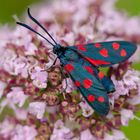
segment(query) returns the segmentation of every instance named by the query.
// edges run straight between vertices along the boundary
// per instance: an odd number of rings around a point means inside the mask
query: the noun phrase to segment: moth
[[[108,114],[109,110],[109,99],[108,94],[113,92],[115,91],[115,87],[111,79],[103,74],[103,73],[99,71],[99,67],[106,67],[126,61],[136,50],[137,49],[136,45],[130,42],[124,41],[119,41],[99,42],[87,44],[83,44],[65,47],[60,44],[59,45],[45,28],[44,26],[39,23],[32,15],[31,15],[29,7],[28,10],[28,14],[29,18],[39,26],[46,32],[53,42],[53,43],[46,38],[35,30],[26,24],[19,22],[16,23],[28,29],[37,34],[43,38],[50,44],[53,46],[53,51],[57,56],[61,63],[62,68],[63,67],[70,77],[75,84],[77,88],[90,106],[99,114],[104,116]]]

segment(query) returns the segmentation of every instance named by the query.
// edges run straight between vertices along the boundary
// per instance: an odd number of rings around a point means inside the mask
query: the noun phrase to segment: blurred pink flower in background
[[[16,118],[19,120],[26,120],[27,116],[27,112],[28,113],[26,109],[21,108],[17,108],[13,111],[15,111]]]
[[[53,140],[57,140],[55,139],[62,140],[67,140],[72,139],[73,135],[73,134],[70,129],[65,127],[63,122],[61,121],[63,120],[58,120],[55,124],[54,128],[53,133],[50,139]]]
[[[87,103],[84,99],[83,102],[82,100],[79,104],[82,110],[82,114],[84,117],[88,117],[92,115],[94,111]]]
[[[15,126],[14,130],[11,135],[12,135],[12,136],[11,140],[34,140],[34,138],[37,134],[36,129],[35,131],[34,127],[27,126],[25,125],[26,126],[16,125],[16,128]]]
[[[106,133],[105,136],[104,140],[123,140],[123,139],[127,140],[127,138],[125,136],[121,131],[115,129],[113,130],[112,131],[112,135]]]
[[[46,88],[47,86],[47,81],[48,73],[45,71],[41,71],[44,70],[39,67],[37,65],[32,71],[30,74],[31,78],[33,81],[33,83],[36,87],[41,88]]]
[[[15,127],[15,124],[10,123],[8,119],[5,119],[0,125],[0,134],[5,138],[9,137],[9,136],[12,132]]]
[[[126,87],[125,89],[125,86],[122,80],[119,80],[119,81],[113,78],[115,77],[112,77],[112,78],[113,82],[115,85],[115,89],[118,89],[112,94],[115,96],[112,96],[116,99],[118,99],[120,95],[128,95],[129,91]]]
[[[108,69],[108,73],[115,85],[117,91],[109,94],[110,110],[109,114],[106,117],[100,116],[92,109],[82,97],[79,91],[77,91],[75,86],[71,79],[67,77],[63,77],[59,69],[60,65],[59,59],[57,60],[55,66],[52,66],[57,56],[52,52],[52,46],[48,45],[45,40],[25,29],[18,26],[13,31],[8,27],[1,27],[0,30],[0,83],[0,96],[1,100],[0,105],[1,120],[0,125],[0,139],[5,140],[9,139],[14,140],[95,140],[122,140],[127,139],[121,130],[120,131],[121,126],[127,126],[130,120],[135,118],[138,119],[135,115],[139,108],[138,107],[140,103],[140,73],[131,67],[131,62],[135,63],[140,60],[139,56],[140,52],[139,46],[135,55],[126,62],[114,66]],[[82,0],[73,1],[75,0],[61,0],[43,4],[40,6],[33,6],[32,10],[37,19],[43,24],[56,40],[64,46],[93,42],[115,40],[122,40],[131,41],[140,46],[140,24],[139,17],[128,17],[126,13],[116,10],[115,5],[116,0],[105,0],[107,1],[89,0],[86,1]],[[46,35],[38,26],[31,24],[29,25],[46,37]],[[25,18],[25,22],[29,23],[28,18]]]
[[[95,138],[91,133],[89,129],[87,129],[81,132],[80,140],[86,140],[84,139],[91,140],[96,140],[96,136]]]
[[[19,107],[22,107],[24,105],[25,101],[28,97],[29,96],[25,95],[22,89],[23,88],[17,87],[13,87],[11,93],[10,91],[7,95],[7,100],[8,98],[9,102],[15,103],[13,104],[18,104]]]
[[[134,117],[134,115],[132,111],[133,110],[123,109],[121,111],[121,119],[122,125],[124,125],[128,126],[129,119],[133,119]]]
[[[70,78],[67,78],[62,81],[62,85],[63,89],[65,89],[67,93],[71,93],[74,89],[76,89],[75,85],[74,84]]]
[[[44,102],[31,102],[29,105],[28,111],[32,114],[33,114],[39,119],[43,118],[43,113],[44,115],[46,106]]]
[[[0,99],[3,95],[3,93],[6,86],[6,83],[1,81],[0,82]]]

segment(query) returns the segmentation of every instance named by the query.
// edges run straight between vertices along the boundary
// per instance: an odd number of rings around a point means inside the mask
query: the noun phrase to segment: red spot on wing
[[[105,57],[108,57],[108,50],[104,48],[100,50],[100,54]]]
[[[74,66],[70,64],[66,64],[64,67],[64,68],[66,71],[70,71],[70,72],[74,70]]]
[[[128,54],[126,52],[123,48],[120,53],[121,56],[124,57]]]
[[[101,44],[100,43],[96,43],[93,45],[97,48],[100,48],[101,46]]]
[[[84,66],[84,67],[89,73],[94,74],[94,73],[93,69],[89,66]]]
[[[99,71],[98,75],[101,80],[104,76],[104,73],[100,72]]]
[[[112,45],[114,49],[114,50],[118,50],[120,46],[120,44],[116,42],[115,41]]]
[[[87,98],[89,102],[94,102],[95,98],[91,93],[90,96],[89,94]]]
[[[86,51],[85,45],[79,44],[81,45],[77,45],[78,49],[78,50],[85,51]]]
[[[78,87],[82,86],[81,85],[79,81],[75,81],[75,85]]]
[[[86,88],[86,89],[91,87],[93,83],[92,82],[90,79],[84,79],[83,83],[85,88]]]
[[[85,57],[85,59],[86,59],[91,63],[96,66],[101,65],[105,65],[106,63],[106,65],[111,63],[109,62],[108,62],[101,60],[95,60],[88,57]]]
[[[103,96],[99,96],[98,99],[98,101],[102,103],[103,101],[104,103],[104,99],[105,100]]]

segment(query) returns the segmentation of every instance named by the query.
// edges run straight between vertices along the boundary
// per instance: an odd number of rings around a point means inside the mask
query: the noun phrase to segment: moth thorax
[[[57,54],[61,51],[62,47],[60,44],[58,44],[54,46],[53,51],[56,55]]]

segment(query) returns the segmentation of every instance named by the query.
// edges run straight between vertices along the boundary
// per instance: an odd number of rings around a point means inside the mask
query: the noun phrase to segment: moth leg
[[[67,81],[66,77],[67,78],[64,73],[62,68],[60,67],[59,67],[61,74],[63,77],[64,79],[65,77],[66,86],[63,90],[63,91],[60,92],[63,94],[65,100],[65,95],[62,93],[66,92],[66,90],[68,85]]]
[[[109,94],[110,93],[115,91],[115,86],[111,79],[105,75],[100,71],[99,70],[98,75],[100,80],[103,85]]]

